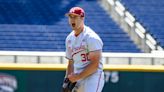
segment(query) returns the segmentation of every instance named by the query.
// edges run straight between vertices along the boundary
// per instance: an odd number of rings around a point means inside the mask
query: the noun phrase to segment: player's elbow
[[[96,72],[99,66],[98,62],[97,64],[96,62],[98,61],[94,62],[91,62],[90,64],[92,68],[90,69],[92,69],[92,73]]]
[[[94,70],[95,68],[97,70],[98,69],[101,56],[101,51],[97,50],[97,51],[90,52],[89,55],[90,64],[92,64]]]
[[[90,62],[90,63],[92,67],[92,69],[96,71],[98,69],[99,65],[99,60],[95,59],[91,59]]]

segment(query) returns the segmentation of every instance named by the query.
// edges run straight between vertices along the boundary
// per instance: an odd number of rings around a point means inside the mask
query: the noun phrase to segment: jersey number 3
[[[88,53],[86,54],[81,54],[82,62],[85,62],[89,60],[88,57]]]

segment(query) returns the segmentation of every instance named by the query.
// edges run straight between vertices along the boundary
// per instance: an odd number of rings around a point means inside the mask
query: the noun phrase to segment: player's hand
[[[78,81],[80,78],[81,77],[77,74],[72,74],[68,75],[69,80],[73,83]]]
[[[75,86],[77,82],[72,83],[68,78],[65,78],[63,82],[62,88],[61,92],[72,92],[72,91]]]

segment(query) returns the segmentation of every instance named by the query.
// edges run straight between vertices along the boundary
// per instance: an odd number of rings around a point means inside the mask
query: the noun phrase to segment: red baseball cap
[[[85,13],[83,9],[80,7],[72,7],[69,12],[70,13],[65,14],[68,16],[71,14],[81,15],[79,16],[84,17]]]

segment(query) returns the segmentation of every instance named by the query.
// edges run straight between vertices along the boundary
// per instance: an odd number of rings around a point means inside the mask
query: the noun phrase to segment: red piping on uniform
[[[77,52],[73,54],[72,55],[72,59],[74,55],[82,51],[83,51],[85,50],[81,50]]]
[[[100,82],[101,76],[101,72],[100,74],[100,78],[99,76],[98,84],[96,92],[98,92],[98,90]]]

